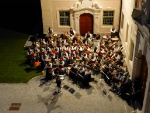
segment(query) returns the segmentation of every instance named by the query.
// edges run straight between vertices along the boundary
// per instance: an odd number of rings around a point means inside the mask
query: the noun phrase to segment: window
[[[121,23],[121,27],[123,30],[124,19],[124,15],[122,11],[122,14]]]
[[[130,49],[129,47],[130,52],[129,59],[130,60],[132,61],[133,57],[134,45],[133,41],[132,40],[131,38],[130,45]]]
[[[59,16],[60,20],[59,23],[60,21],[60,26],[70,26],[70,12],[68,11],[59,11]]]
[[[114,17],[114,11],[103,11],[103,25],[113,25]]]
[[[127,23],[126,32],[126,37],[125,42],[128,42],[128,35],[129,25]]]

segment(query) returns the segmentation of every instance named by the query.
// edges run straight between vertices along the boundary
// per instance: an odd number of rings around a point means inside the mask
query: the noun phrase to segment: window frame
[[[113,26],[114,24],[115,11],[115,10],[103,10],[102,17],[102,26]],[[104,24],[104,16],[105,18],[104,13],[105,11],[108,12],[113,12],[113,21],[112,24]],[[112,17],[112,16],[108,16],[111,17]],[[107,15],[106,17],[108,17]]]
[[[58,9],[57,12],[57,20],[58,28],[70,28],[71,24],[71,14],[70,16],[71,13],[69,9],[64,9],[66,10],[62,9],[64,10],[61,9]],[[69,17],[70,25],[63,25],[65,26],[61,25],[60,24],[60,13],[61,11],[65,12],[69,12]]]

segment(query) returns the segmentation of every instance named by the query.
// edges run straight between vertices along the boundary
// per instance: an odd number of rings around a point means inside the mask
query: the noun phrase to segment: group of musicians
[[[54,35],[53,32],[49,27],[48,33],[52,33],[46,38],[41,38],[32,43],[31,47],[28,48],[27,53],[29,61],[32,64],[36,62],[36,61],[40,62],[40,65],[42,70],[46,70],[46,78],[48,79],[52,79],[55,74],[55,73],[59,73],[61,75],[65,74],[69,68],[69,72],[68,74],[70,78],[78,83],[83,83],[81,84],[87,85],[91,78],[91,70],[100,72],[100,71],[104,66],[109,65],[110,69],[111,69],[115,66],[113,65],[118,65],[123,66],[124,60],[122,52],[123,46],[121,45],[117,47],[115,47],[117,42],[110,42],[112,43],[106,45],[107,41],[103,40],[99,40],[101,41],[95,46],[94,51],[91,51],[91,47],[93,47],[94,46],[93,41],[93,36],[89,31],[83,36],[82,37],[77,34],[76,33],[71,27],[68,32],[64,32],[59,36],[58,37],[55,33]],[[98,37],[99,39],[100,35],[96,35],[96,39]]]

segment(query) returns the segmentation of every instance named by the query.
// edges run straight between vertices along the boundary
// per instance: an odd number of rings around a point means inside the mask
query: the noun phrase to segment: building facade
[[[51,27],[55,33],[59,34],[65,31],[69,31],[70,26],[71,27],[79,34],[85,34],[85,32],[89,31],[94,34],[99,33],[110,33],[110,29],[113,25],[114,26],[118,29],[119,24],[120,8],[120,0],[41,0],[42,13],[43,25],[43,31],[45,35],[47,32],[48,27]]]
[[[140,104],[142,108],[141,112],[144,113],[150,113],[150,67],[150,15],[150,9],[148,5],[150,2],[149,0],[129,0],[131,1],[122,0],[122,10],[121,15],[120,32],[119,34],[121,38],[124,49],[127,67],[131,76],[132,81],[134,81],[138,80],[138,83],[141,91],[141,95],[139,97]]]

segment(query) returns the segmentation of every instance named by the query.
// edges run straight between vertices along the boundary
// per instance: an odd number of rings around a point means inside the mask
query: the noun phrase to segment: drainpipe
[[[120,32],[120,28],[121,18],[122,6],[122,0],[120,0],[120,8],[119,21],[119,25],[118,34]]]

